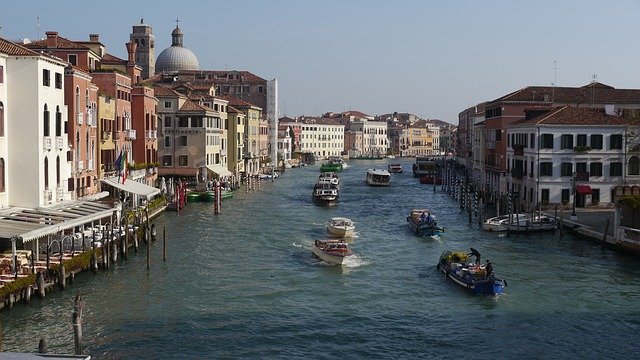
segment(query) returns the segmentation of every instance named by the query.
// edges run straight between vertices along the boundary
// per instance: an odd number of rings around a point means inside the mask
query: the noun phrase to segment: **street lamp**
[[[572,185],[573,197],[572,212],[570,216],[570,220],[575,221],[577,220],[576,207],[576,195],[577,179],[575,171],[572,175],[571,181]]]

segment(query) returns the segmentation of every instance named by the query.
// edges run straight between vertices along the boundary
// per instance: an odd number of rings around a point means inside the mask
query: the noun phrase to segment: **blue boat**
[[[475,294],[495,296],[503,293],[506,286],[506,281],[498,278],[494,274],[491,262],[487,260],[484,265],[480,263],[480,254],[473,248],[471,254],[463,252],[455,252],[447,251],[443,252],[437,265],[437,269],[445,274],[445,276],[458,285]],[[470,256],[475,256],[474,261],[470,261]]]
[[[416,235],[421,236],[430,236],[441,235],[445,232],[444,227],[438,226],[435,217],[435,215],[431,214],[430,210],[425,208],[421,208],[419,209],[412,209],[407,217],[407,221],[411,229]],[[430,214],[430,219],[423,219],[423,214]]]

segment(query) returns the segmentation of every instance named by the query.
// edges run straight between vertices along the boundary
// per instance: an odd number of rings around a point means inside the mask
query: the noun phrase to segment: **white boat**
[[[330,234],[334,236],[341,237],[353,237],[355,233],[355,227],[353,221],[347,218],[341,217],[332,217],[327,223],[327,229]]]
[[[403,171],[402,165],[400,164],[389,164],[388,167],[388,171],[391,173],[402,173]]]
[[[368,169],[366,177],[366,183],[371,186],[390,186],[390,179],[391,177],[389,171],[380,169]]]
[[[552,231],[554,231],[557,229],[558,225],[554,218],[546,215],[542,215],[538,216],[534,216],[531,220],[531,218],[527,217],[518,221],[511,222],[508,226],[508,231],[525,232]]]
[[[528,215],[524,214],[512,214],[510,215],[504,215],[490,218],[485,221],[482,226],[484,230],[490,231],[494,231],[499,232],[508,230],[508,226],[510,222],[517,220],[524,220],[528,219]]]
[[[339,179],[335,172],[323,172],[319,177],[317,183],[318,184],[328,184],[333,185],[338,188],[339,183]]]
[[[316,184],[313,193],[313,199],[319,202],[326,203],[333,203],[337,201],[339,193],[338,194],[338,189],[333,186],[329,184]]]
[[[315,255],[322,260],[328,263],[342,265],[345,260],[353,256],[353,252],[351,251],[346,243],[338,239],[331,239],[327,240],[315,240],[313,246],[312,250]]]
[[[341,164],[343,169],[345,169],[349,166],[348,165],[341,156],[329,156],[328,160],[331,162],[339,164]]]

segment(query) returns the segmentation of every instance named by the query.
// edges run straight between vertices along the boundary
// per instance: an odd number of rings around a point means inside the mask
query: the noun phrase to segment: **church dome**
[[[183,32],[177,26],[172,33],[172,45],[161,52],[156,61],[155,70],[157,74],[162,73],[174,73],[183,70],[200,70],[198,59],[192,51],[184,47],[183,46]]]

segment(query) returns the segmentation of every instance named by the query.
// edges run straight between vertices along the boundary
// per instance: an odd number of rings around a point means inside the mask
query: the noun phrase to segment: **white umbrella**
[[[169,178],[169,184],[168,188],[169,196],[172,197],[174,196],[174,189],[173,182],[173,178]]]
[[[161,177],[160,184],[160,189],[162,194],[168,193],[167,192],[167,185],[164,177]]]

